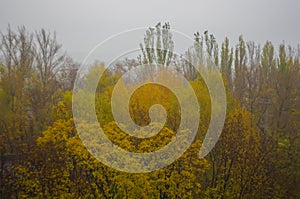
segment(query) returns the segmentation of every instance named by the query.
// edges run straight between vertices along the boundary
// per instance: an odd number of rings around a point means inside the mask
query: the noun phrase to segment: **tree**
[[[161,28],[161,23],[158,23],[155,28],[151,28],[151,27],[146,31],[144,39],[144,45],[140,43],[140,47],[142,51],[143,57],[141,58],[140,56],[140,62],[143,64],[147,64],[151,65],[155,64],[159,67],[168,67],[170,64],[172,60],[173,55],[174,43],[172,39],[172,35],[170,31],[170,27],[169,23],[165,23]]]
[[[232,72],[233,54],[233,48],[229,49],[229,39],[226,37],[224,42],[222,43],[221,54],[221,72],[225,75],[229,90],[232,91]]]

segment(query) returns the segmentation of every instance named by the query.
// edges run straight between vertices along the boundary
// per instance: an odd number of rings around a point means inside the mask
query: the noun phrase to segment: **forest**
[[[129,106],[130,114],[137,125],[145,125],[149,123],[148,111],[150,106],[157,102],[163,105],[167,113],[167,121],[158,135],[145,139],[137,139],[123,132],[114,120],[111,109],[111,99],[114,86],[125,72],[142,64],[146,64],[150,67],[157,64],[167,68],[172,67],[184,76],[192,87],[201,106],[200,122],[195,140],[182,156],[167,167],[147,173],[129,173],[116,170],[105,165],[98,160],[86,149],[77,132],[72,111],[72,101],[73,87],[80,64],[64,51],[61,44],[57,41],[55,33],[44,29],[30,32],[23,26],[15,30],[9,26],[0,35],[0,198],[187,198],[219,198],[300,198],[300,45],[290,46],[283,43],[277,46],[270,41],[260,44],[247,40],[241,35],[234,45],[226,37],[219,45],[213,34],[207,31],[192,33],[194,40],[184,54],[187,60],[172,52],[176,44],[173,40],[169,23],[159,24],[146,31],[140,45],[140,55],[135,58],[124,58],[115,63],[113,67],[105,68],[105,62],[95,62],[86,76],[81,79],[83,85],[88,81],[97,79],[97,71],[106,69],[98,84],[95,96],[95,103],[97,118],[107,137],[125,150],[136,152],[150,152],[161,148],[174,138],[180,122],[180,115],[178,111],[178,102],[170,92],[162,87],[152,85],[141,87],[136,95],[132,97]],[[201,63],[204,54],[212,59],[221,74],[226,88],[227,108],[225,121],[221,136],[212,151],[204,158],[199,158],[198,154],[211,118],[211,101],[206,84],[194,65]],[[83,128],[93,130],[97,126],[87,122]],[[91,139],[90,142],[96,145],[100,143]],[[154,125],[150,129],[156,131],[158,127]],[[188,100],[190,96],[186,95],[184,99]],[[98,151],[103,154],[109,151]],[[90,132],[86,132],[87,140]]]

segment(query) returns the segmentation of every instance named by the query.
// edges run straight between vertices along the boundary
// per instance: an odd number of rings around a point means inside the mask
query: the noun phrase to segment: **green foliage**
[[[151,28],[151,27],[146,31],[144,41],[144,45],[140,43],[140,47],[142,51],[143,57],[139,57],[141,65],[142,64],[156,64],[160,67],[168,67],[170,64],[172,60],[173,54],[174,44],[170,30],[170,26],[169,23],[165,23],[161,28],[161,23],[158,23],[155,28]]]

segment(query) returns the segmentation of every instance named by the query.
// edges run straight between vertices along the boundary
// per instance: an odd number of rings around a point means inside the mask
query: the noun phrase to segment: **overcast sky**
[[[76,60],[80,62],[95,45],[113,34],[129,29],[138,27],[153,26],[159,21],[166,22],[170,22],[172,28],[192,36],[194,32],[207,30],[215,35],[219,44],[227,35],[233,44],[236,42],[239,35],[242,34],[246,40],[251,40],[263,44],[267,40],[271,40],[276,46],[283,41],[287,44],[291,44],[295,46],[300,43],[300,0],[294,0],[189,0],[150,0],[146,1],[140,0],[108,0],[104,1],[98,0],[70,0],[66,1],[58,0],[0,0],[0,29],[2,32],[6,30],[8,23],[14,28],[23,24],[30,31],[36,30],[42,28],[52,31],[56,31],[57,38],[67,52]]]

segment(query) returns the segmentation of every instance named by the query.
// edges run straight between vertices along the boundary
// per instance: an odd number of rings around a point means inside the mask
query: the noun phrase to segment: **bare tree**
[[[36,49],[36,61],[37,61],[36,65],[38,73],[38,76],[42,85],[42,89],[45,90],[48,85],[51,81],[54,81],[59,68],[64,64],[65,58],[66,57],[65,53],[61,53],[61,45],[57,43],[56,36],[55,32],[52,36],[50,32],[46,32],[43,28],[41,31],[37,32],[36,33],[37,46]]]

